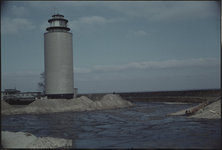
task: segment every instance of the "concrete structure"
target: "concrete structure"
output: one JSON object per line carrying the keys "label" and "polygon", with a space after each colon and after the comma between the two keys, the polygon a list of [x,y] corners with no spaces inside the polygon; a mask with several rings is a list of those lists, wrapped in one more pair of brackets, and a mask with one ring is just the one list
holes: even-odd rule
{"label": "concrete structure", "polygon": [[3,100],[10,104],[28,104],[32,102],[37,99],[41,98],[41,92],[21,92],[17,90],[16,91],[16,87],[15,89],[5,89],[5,91],[1,91],[1,100]]}
{"label": "concrete structure", "polygon": [[75,97],[74,86],[73,63],[73,50],[72,37],[72,33],[68,32],[71,29],[67,27],[68,20],[64,19],[64,15],[57,14],[52,16],[52,19],[47,20],[50,24],[50,27],[49,27],[45,30],[49,31],[44,34],[44,46],[45,68],[45,95],[49,98],[65,98],[70,99],[74,97]]}
{"label": "concrete structure", "polygon": [[78,88],[74,88],[74,93],[73,98],[76,98],[78,94]]}

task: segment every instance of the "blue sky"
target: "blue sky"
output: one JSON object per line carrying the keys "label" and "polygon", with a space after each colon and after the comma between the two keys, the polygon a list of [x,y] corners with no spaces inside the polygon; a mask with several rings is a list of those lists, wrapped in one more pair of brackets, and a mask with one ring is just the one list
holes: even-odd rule
{"label": "blue sky", "polygon": [[[72,1],[59,2],[23,1],[10,1],[3,3],[1,10],[1,62],[2,80],[1,88],[6,89],[15,87],[19,90],[24,91],[38,91],[37,83],[41,81],[40,75],[44,70],[44,34],[49,26],[48,19],[55,13],[63,14],[68,21],[68,25],[73,36],[74,81],[74,85],[80,93],[123,92],[156,91],[186,90],[199,89],[211,89],[220,88],[220,70],[221,66],[220,61],[220,1],[190,1],[186,2],[176,1],[167,2],[155,1],[126,2]],[[52,9],[55,5],[56,9]]]}

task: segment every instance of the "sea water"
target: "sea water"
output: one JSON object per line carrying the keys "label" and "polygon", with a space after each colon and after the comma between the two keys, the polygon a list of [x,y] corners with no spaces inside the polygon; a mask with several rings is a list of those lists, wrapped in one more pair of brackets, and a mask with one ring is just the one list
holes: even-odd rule
{"label": "sea water", "polygon": [[57,113],[37,115],[20,115],[2,116],[2,131],[23,132],[29,132],[36,136],[63,138],[73,140],[72,148],[150,148],[205,148],[209,149],[216,148],[220,148],[221,134],[221,119],[212,120],[188,118],[185,116],[167,116],[166,114],[174,112],[198,105],[199,104],[177,104],[171,103],[137,102],[137,106],[129,108],[93,111]]}

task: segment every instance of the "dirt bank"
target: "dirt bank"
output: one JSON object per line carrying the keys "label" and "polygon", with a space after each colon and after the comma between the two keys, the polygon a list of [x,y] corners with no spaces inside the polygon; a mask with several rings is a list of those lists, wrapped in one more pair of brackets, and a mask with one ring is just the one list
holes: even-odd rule
{"label": "dirt bank", "polygon": [[[198,90],[178,91],[167,91],[147,92],[133,92],[121,93],[117,93],[123,98],[131,102],[174,102],[193,103],[201,103],[206,101],[220,96],[221,95],[221,91],[220,89],[217,89],[213,90]],[[107,93],[92,93],[88,94],[79,94],[79,96],[85,96],[89,98],[94,101],[100,100],[104,95],[109,94]]]}
{"label": "dirt bank", "polygon": [[221,118],[221,100],[217,101],[207,106],[202,109],[201,109],[195,113],[195,114],[188,117],[189,118],[199,118],[210,119],[214,119]]}
{"label": "dirt bank", "polygon": [[119,93],[121,97],[122,97],[127,100],[134,102],[175,102],[194,103],[202,103],[210,99],[212,99],[220,96],[221,92],[220,90],[193,90],[189,91],[174,91],[150,92],[146,92],[128,93]]}
{"label": "dirt bank", "polygon": [[47,137],[37,137],[31,134],[32,133],[16,132],[3,131],[1,132],[2,136],[2,148],[60,148],[65,147],[72,146],[72,140],[61,139],[57,138]]}
{"label": "dirt bank", "polygon": [[[221,118],[221,99],[217,101],[210,104],[206,106],[201,109],[200,109],[194,114],[190,116],[187,117],[190,118],[196,118],[211,119],[216,119]],[[186,110],[192,110],[192,109],[197,107],[196,105],[195,107],[184,109],[180,111],[174,113],[166,114],[169,115],[185,115]],[[201,105],[200,103],[199,106]]]}
{"label": "dirt bank", "polygon": [[122,108],[136,106],[130,102],[125,100],[118,95],[112,94],[107,94],[99,101],[95,101],[95,102],[88,98],[84,96],[79,97],[79,98],[67,100],[68,99],[40,99],[35,101],[27,106],[23,108],[19,108],[9,107],[11,106],[3,101],[2,102],[2,109],[1,114],[4,115],[26,114],[41,114],[58,112],[77,111],[89,111],[94,110],[107,109]]}

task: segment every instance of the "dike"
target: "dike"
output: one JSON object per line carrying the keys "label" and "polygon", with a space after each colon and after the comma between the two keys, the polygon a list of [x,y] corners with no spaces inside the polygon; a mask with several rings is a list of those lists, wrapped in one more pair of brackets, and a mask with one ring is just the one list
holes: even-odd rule
{"label": "dike", "polygon": [[[220,96],[221,94],[221,90],[219,89],[215,89],[217,90],[197,90],[177,91],[169,91],[149,92],[134,92],[120,93],[116,93],[126,100],[130,101],[131,102],[173,102],[192,103],[202,103],[208,100],[213,99]],[[89,98],[94,101],[96,101],[100,100],[103,96],[107,94],[108,93],[92,93],[90,94],[79,94],[79,96],[85,96]]]}

